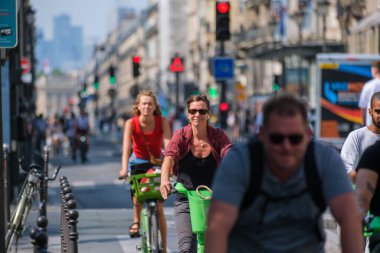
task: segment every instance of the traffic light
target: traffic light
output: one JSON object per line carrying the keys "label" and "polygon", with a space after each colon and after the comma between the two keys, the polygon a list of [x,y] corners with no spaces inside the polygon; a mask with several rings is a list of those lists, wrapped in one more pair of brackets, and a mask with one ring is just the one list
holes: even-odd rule
{"label": "traffic light", "polygon": [[229,1],[227,1],[217,0],[216,5],[216,40],[221,41],[225,41],[230,39],[230,5]]}
{"label": "traffic light", "polygon": [[278,92],[280,88],[280,76],[278,75],[274,75],[273,78],[272,90],[275,92]]}
{"label": "traffic light", "polygon": [[141,58],[138,56],[134,56],[132,57],[133,71],[133,77],[138,77],[140,74],[140,64]]}
{"label": "traffic light", "polygon": [[115,68],[113,65],[110,65],[109,70],[109,82],[111,85],[115,85],[116,83]]}
{"label": "traffic light", "polygon": [[228,112],[229,106],[227,102],[222,102],[221,104],[220,102],[219,108],[221,112]]}
{"label": "traffic light", "polygon": [[98,75],[95,75],[94,80],[94,81],[93,85],[95,90],[99,90],[99,79]]}
{"label": "traffic light", "polygon": [[229,106],[227,102],[222,102],[219,104],[219,108],[220,126],[222,129],[226,129],[227,127],[227,120],[229,108]]}
{"label": "traffic light", "polygon": [[84,82],[82,84],[82,94],[85,95],[86,95],[87,88],[87,84],[88,83]]}
{"label": "traffic light", "polygon": [[218,92],[216,87],[210,87],[208,90],[208,91],[210,98],[215,99],[218,97]]}

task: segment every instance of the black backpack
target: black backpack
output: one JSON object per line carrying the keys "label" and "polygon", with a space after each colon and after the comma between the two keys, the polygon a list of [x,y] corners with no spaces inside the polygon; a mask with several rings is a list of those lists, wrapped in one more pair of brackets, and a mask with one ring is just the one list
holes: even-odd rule
{"label": "black backpack", "polygon": [[[320,211],[316,220],[318,221],[320,216],[321,216],[327,207],[322,191],[320,178],[315,159],[314,147],[314,143],[312,140],[308,145],[304,160],[304,166],[306,182],[306,189],[298,193],[288,196],[280,198],[276,198],[272,197],[261,189],[261,186],[264,168],[264,150],[263,145],[259,140],[255,139],[248,142],[248,146],[250,157],[250,182],[240,207],[240,212],[251,206],[259,194],[265,195],[269,202],[281,201],[285,199],[295,198],[300,196],[306,192],[310,194],[314,202]],[[318,238],[322,239],[323,238],[318,224],[316,224]],[[262,208],[261,212],[265,212],[266,205]]]}

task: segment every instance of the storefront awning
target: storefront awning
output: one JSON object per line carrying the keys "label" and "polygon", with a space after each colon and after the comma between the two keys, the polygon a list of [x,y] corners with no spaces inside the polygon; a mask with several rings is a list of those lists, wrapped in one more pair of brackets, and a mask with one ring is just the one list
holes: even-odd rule
{"label": "storefront awning", "polygon": [[[251,58],[272,60],[274,59],[279,60],[285,57],[293,55],[298,55],[304,58],[309,58],[314,59],[317,54],[323,51],[323,43],[317,43],[305,42],[301,44],[286,45],[279,42],[269,42],[256,45],[250,48],[246,48],[247,53]],[[327,42],[325,46],[325,52],[343,52],[344,48],[343,44],[339,43],[335,43]]]}

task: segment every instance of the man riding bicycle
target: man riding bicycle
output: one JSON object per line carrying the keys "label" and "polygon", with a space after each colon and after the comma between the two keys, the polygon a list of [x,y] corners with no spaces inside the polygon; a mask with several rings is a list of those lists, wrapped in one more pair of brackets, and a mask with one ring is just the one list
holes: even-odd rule
{"label": "man riding bicycle", "polygon": [[320,253],[324,252],[324,246],[325,238],[322,226],[322,214],[327,205],[341,227],[341,237],[342,253],[360,253],[362,248],[361,223],[354,194],[343,164],[338,154],[333,148],[313,140],[307,118],[307,111],[303,102],[299,99],[290,95],[279,95],[268,100],[265,104],[263,110],[263,124],[260,129],[259,138],[232,149],[222,162],[214,179],[212,200],[209,210],[205,245],[207,253],[244,252],[266,253],[270,252],[283,253],[287,252]]}
{"label": "man riding bicycle", "polygon": [[[378,181],[380,170],[380,161],[378,157],[380,150],[380,142],[378,141],[371,146],[367,148],[360,159],[357,169],[356,186],[355,190],[357,194],[361,216],[364,219],[369,211],[372,215],[380,217],[380,204],[378,200],[380,199],[380,192],[379,179]],[[374,233],[369,239],[369,248],[371,253],[376,253],[380,252],[380,234]]]}

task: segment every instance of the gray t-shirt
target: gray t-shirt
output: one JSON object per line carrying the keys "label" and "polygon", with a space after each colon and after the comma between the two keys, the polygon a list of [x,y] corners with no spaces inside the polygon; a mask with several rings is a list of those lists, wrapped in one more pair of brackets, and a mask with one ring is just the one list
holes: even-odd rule
{"label": "gray t-shirt", "polygon": [[341,152],[341,157],[345,165],[348,174],[349,173],[356,168],[359,160],[365,149],[373,144],[378,140],[380,140],[380,135],[376,134],[369,130],[367,126],[366,126],[353,131],[348,135],[348,136],[343,145]]}
{"label": "gray t-shirt", "polygon": [[[252,205],[239,213],[239,217],[229,236],[228,252],[235,253],[256,252],[254,253],[282,252],[319,253],[324,252],[324,243],[319,240],[316,231],[316,224],[322,225],[322,219],[315,220],[319,210],[308,192],[297,197],[275,202],[268,202],[263,212],[265,199],[264,195],[258,195]],[[221,163],[214,180],[213,191],[213,200],[219,200],[240,208],[242,201],[250,180],[250,170],[249,152],[246,145],[239,145],[232,149]],[[331,147],[317,142],[315,146],[316,161],[321,179],[323,194],[327,203],[339,195],[353,191],[338,152]],[[306,180],[304,176],[304,170],[302,166],[295,175],[286,182],[282,183],[270,173],[267,167],[265,166],[261,188],[272,196],[281,198],[298,193],[306,188]]]}

